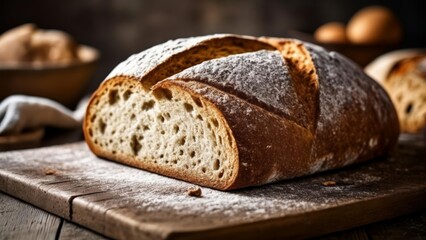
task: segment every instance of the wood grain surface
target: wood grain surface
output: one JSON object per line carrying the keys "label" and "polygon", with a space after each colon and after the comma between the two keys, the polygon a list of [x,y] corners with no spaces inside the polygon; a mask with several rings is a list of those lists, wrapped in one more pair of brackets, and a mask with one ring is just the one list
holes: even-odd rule
{"label": "wood grain surface", "polygon": [[60,219],[39,209],[32,207],[20,202],[11,201],[11,197],[2,197],[0,200],[0,222],[1,230],[0,239],[44,239],[48,240],[50,239],[54,240],[61,221]]}
{"label": "wood grain surface", "polygon": [[9,239],[18,240],[22,239],[43,240],[55,239],[56,240],[71,240],[75,239],[96,240],[105,240],[106,238],[86,229],[64,220],[56,216],[13,198],[5,194],[0,192],[0,239],[4,240]]}
{"label": "wood grain surface", "polygon": [[[8,193],[64,218],[82,225],[112,238],[141,239],[195,239],[200,238],[229,239],[237,237],[278,239],[283,237],[300,238],[309,237],[342,230],[397,216],[425,207],[426,193],[425,159],[426,149],[424,141],[414,143],[400,143],[395,151],[388,157],[375,160],[369,163],[270,185],[230,192],[224,192],[203,188],[201,198],[188,196],[186,190],[194,185],[100,159],[91,154],[84,143],[80,143],[23,151],[0,153],[0,190]],[[325,181],[335,181],[335,185],[323,186]]]}

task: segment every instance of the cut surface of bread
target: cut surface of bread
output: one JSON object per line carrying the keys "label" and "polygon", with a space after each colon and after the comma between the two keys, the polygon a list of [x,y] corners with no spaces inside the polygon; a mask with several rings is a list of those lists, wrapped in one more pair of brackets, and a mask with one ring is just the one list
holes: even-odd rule
{"label": "cut surface of bread", "polygon": [[233,180],[238,172],[237,153],[235,141],[220,111],[209,102],[201,97],[193,96],[187,92],[175,88],[165,89],[160,88],[147,92],[138,81],[130,78],[121,77],[108,82],[99,96],[88,110],[90,117],[86,123],[89,136],[93,142],[92,147],[101,149],[102,155],[111,159],[124,160],[127,164],[205,185],[210,185],[216,188],[226,188]]}
{"label": "cut surface of bread", "polygon": [[409,133],[419,133],[426,128],[426,56],[420,56],[416,57],[408,58],[400,61],[394,65],[386,79],[381,82],[389,94],[396,108],[398,115],[402,131]]}

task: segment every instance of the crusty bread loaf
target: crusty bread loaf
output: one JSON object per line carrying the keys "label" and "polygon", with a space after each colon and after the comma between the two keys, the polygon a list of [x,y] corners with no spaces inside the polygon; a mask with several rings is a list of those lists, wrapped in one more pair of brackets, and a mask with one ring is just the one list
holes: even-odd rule
{"label": "crusty bread loaf", "polygon": [[337,53],[329,53],[320,47],[294,40],[265,38],[257,39],[251,37],[230,35],[213,35],[209,36],[170,41],[134,55],[116,67],[93,95],[88,106],[84,124],[85,138],[90,148],[96,155],[165,175],[222,190],[234,189],[267,183],[343,166],[384,154],[394,146],[399,132],[398,122],[394,108],[384,90],[368,77],[356,66]]}
{"label": "crusty bread loaf", "polygon": [[405,50],[390,53],[376,60],[366,67],[366,72],[374,78],[383,86],[390,96],[396,108],[399,119],[401,131],[405,133],[418,134],[423,132],[426,133],[426,51],[418,50]]}
{"label": "crusty bread loaf", "polygon": [[69,63],[80,60],[77,51],[77,45],[74,39],[68,34],[64,32],[56,30],[44,30],[38,29],[36,25],[32,24],[25,24],[12,29],[11,29],[0,35],[0,64],[5,65],[33,64],[40,65],[47,63],[50,64],[59,64]]}

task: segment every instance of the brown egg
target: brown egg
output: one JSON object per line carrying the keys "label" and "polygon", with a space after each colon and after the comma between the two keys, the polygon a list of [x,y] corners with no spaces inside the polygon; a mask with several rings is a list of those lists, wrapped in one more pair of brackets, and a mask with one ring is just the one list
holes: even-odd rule
{"label": "brown egg", "polygon": [[326,43],[343,43],[347,42],[345,25],[343,23],[337,22],[331,22],[325,24],[321,26],[315,31],[314,35],[315,39],[319,42]]}
{"label": "brown egg", "polygon": [[378,44],[394,44],[398,43],[401,39],[402,35],[402,31],[401,26],[399,22],[392,12],[387,8],[380,6],[372,6],[360,10],[352,17],[347,26],[347,39],[351,42],[357,44],[363,44],[367,45]]}

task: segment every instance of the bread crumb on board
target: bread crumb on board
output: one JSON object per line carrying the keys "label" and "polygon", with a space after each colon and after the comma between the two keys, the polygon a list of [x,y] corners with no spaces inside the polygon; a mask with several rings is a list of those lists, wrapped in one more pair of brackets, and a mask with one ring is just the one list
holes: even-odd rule
{"label": "bread crumb on board", "polygon": [[201,197],[202,193],[201,188],[199,187],[189,187],[187,191],[187,194],[190,196],[197,197]]}
{"label": "bread crumb on board", "polygon": [[335,186],[338,184],[334,181],[329,181],[331,180],[327,181],[323,181],[322,184],[323,186],[330,187]]}
{"label": "bread crumb on board", "polygon": [[57,173],[57,170],[49,168],[48,168],[44,170],[44,174],[47,175],[53,175]]}

